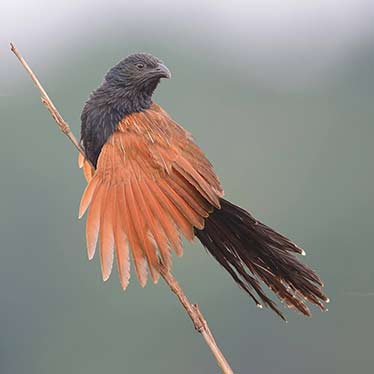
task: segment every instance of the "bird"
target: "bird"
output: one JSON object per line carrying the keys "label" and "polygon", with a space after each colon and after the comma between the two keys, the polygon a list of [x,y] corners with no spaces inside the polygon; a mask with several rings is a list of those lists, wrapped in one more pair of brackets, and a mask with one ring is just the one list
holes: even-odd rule
{"label": "bird", "polygon": [[172,251],[179,257],[183,254],[182,236],[191,241],[197,238],[202,245],[259,307],[266,306],[285,320],[284,314],[278,305],[268,294],[270,289],[284,305],[307,316],[311,315],[309,304],[316,306],[324,311],[329,300],[323,291],[323,282],[317,273],[299,260],[298,256],[306,252],[287,238],[258,220],[248,211],[224,198],[224,191],[212,165],[189,132],[184,129],[159,105],[153,101],[152,97],[161,80],[171,78],[171,72],[162,60],[148,53],[135,53],[124,58],[107,72],[100,86],[89,95],[81,114],[81,144],[85,154],[79,158],[79,165],[83,170],[87,183],[80,202],[79,219],[88,211],[86,222],[86,241],[88,258],[92,259],[99,245],[102,277],[105,282],[110,277],[115,257],[121,286],[125,291],[130,281],[130,261],[142,288],[146,285],[148,278],[157,284],[161,265],[170,270],[172,266]]}

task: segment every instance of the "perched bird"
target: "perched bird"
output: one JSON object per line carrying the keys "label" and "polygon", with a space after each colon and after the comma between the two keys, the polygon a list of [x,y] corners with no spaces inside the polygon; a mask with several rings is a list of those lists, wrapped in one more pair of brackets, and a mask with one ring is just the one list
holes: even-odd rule
{"label": "perched bird", "polygon": [[102,276],[106,281],[111,273],[115,250],[121,286],[126,289],[130,276],[130,252],[139,282],[142,286],[146,285],[148,272],[155,283],[159,280],[160,260],[169,270],[172,262],[171,248],[178,256],[182,255],[181,233],[189,240],[197,237],[214,258],[226,269],[239,286],[245,290],[258,306],[266,305],[283,318],[283,314],[263,290],[263,284],[270,288],[286,305],[299,311],[305,315],[310,315],[306,300],[324,310],[328,299],[321,290],[323,283],[317,274],[294,256],[305,252],[285,237],[259,221],[248,212],[223,198],[223,190],[211,164],[189,134],[158,105],[152,101],[152,95],[162,78],[171,78],[170,71],[161,60],[149,54],[137,53],[124,58],[106,74],[103,82],[90,96],[81,114],[81,140],[86,156],[80,160],[88,183],[81,200],[79,214],[81,218],[89,207],[86,225],[86,236],[88,256],[92,260],[99,239]]}

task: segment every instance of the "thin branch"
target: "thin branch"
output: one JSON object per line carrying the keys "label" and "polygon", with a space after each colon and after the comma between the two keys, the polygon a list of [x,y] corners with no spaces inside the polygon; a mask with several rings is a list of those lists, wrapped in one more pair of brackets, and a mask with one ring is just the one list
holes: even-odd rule
{"label": "thin branch", "polygon": [[216,342],[213,335],[210,330],[207,322],[203,316],[197,304],[191,304],[187,297],[180,286],[178,282],[174,277],[170,271],[161,263],[161,274],[165,281],[168,285],[172,292],[176,295],[186,311],[193,323],[195,328],[203,337],[209,347],[215,358],[218,364],[223,371],[224,374],[233,374],[233,371],[230,366]]}
{"label": "thin branch", "polygon": [[36,76],[33,72],[14,44],[10,42],[10,49],[15,55],[28,73],[36,86],[39,90],[41,94],[41,98],[42,102],[47,108],[56,122],[60,129],[70,140],[80,153],[84,156],[84,151],[75,137],[66,121],[62,117],[56,108],[41,84]]}
{"label": "thin branch", "polygon": [[[191,304],[177,281],[168,269],[161,263],[160,270],[162,277],[168,285],[172,292],[176,295],[192,321],[196,330],[202,335],[205,341],[215,358],[219,366],[223,370],[223,374],[233,374],[233,371],[224,356],[217,344],[208,326],[208,324],[196,304]],[[79,152],[84,156],[84,151],[83,149],[72,132],[69,126],[62,117],[47,94],[43,87],[34,73],[13,43],[10,43],[11,50],[16,56],[28,73],[40,92],[42,101],[50,112],[60,129],[71,141]]]}

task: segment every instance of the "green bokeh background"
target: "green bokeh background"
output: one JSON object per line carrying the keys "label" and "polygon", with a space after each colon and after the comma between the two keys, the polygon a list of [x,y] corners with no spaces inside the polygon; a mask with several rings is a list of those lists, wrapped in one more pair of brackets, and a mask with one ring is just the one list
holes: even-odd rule
{"label": "green bokeh background", "polygon": [[[105,71],[126,54],[141,50],[151,52],[163,59],[174,74],[172,80],[162,82],[154,98],[180,123],[190,131],[213,163],[230,200],[251,210],[258,218],[291,237],[307,250],[305,261],[322,275],[331,301],[328,314],[314,311],[313,319],[306,319],[288,311],[289,324],[284,323],[267,310],[259,310],[198,243],[186,245],[184,258],[174,260],[174,272],[191,299],[199,304],[228,359],[237,373],[370,373],[374,365],[373,336],[374,285],[373,262],[373,232],[374,48],[369,14],[369,2],[352,0],[366,16],[348,30],[355,35],[353,42],[348,38],[344,51],[331,52],[349,33],[339,32],[329,41],[315,34],[314,12],[305,10],[298,20],[306,33],[298,36],[293,24],[272,13],[273,0],[255,27],[244,32],[245,26],[251,22],[251,8],[241,8],[246,2],[220,2],[223,18],[218,18],[216,4],[210,1],[175,4],[165,1],[156,4],[109,1],[104,3],[76,2],[56,2],[54,11],[43,1],[17,1],[6,4],[2,12],[0,72],[0,171],[0,374],[95,373],[217,373],[218,369],[210,353],[175,298],[162,281],[142,289],[134,279],[126,293],[122,292],[115,273],[105,285],[101,280],[98,258],[89,264],[85,253],[84,222],[77,220],[77,208],[85,183],[76,163],[77,152],[58,130],[27,76],[7,49],[7,41],[13,39],[40,77],[51,97],[75,133],[79,133],[79,114],[89,92],[99,84]],[[279,21],[277,27],[285,32],[283,42],[277,42],[277,30],[268,30],[270,16]],[[264,30],[274,34],[274,42],[260,38]],[[286,10],[300,6],[292,1],[285,1]],[[318,1],[323,16],[325,7]]]}

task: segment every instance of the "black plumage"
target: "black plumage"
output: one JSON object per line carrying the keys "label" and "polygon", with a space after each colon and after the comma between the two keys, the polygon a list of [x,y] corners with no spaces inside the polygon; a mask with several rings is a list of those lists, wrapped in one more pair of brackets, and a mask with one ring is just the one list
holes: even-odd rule
{"label": "black plumage", "polygon": [[103,82],[90,96],[83,109],[81,116],[81,141],[85,150],[87,159],[96,167],[98,158],[102,147],[113,133],[120,120],[129,114],[146,110],[152,105],[152,95],[162,77],[170,78],[170,73],[161,60],[149,54],[143,53],[138,53],[129,56],[110,69],[106,75]]}
{"label": "black plumage", "polygon": [[204,229],[202,230],[195,229],[195,234],[213,257],[227,270],[240,287],[244,289],[253,299],[258,306],[264,305],[269,307],[284,319],[283,315],[276,305],[263,291],[261,285],[261,280],[283,301],[290,307],[294,307],[305,315],[309,316],[310,312],[305,302],[305,299],[324,310],[326,306],[320,301],[328,301],[327,297],[321,291],[322,281],[315,272],[300,262],[294,254],[301,254],[305,252],[285,237],[257,220],[245,210],[221,198],[221,209],[217,209],[206,219]]}

